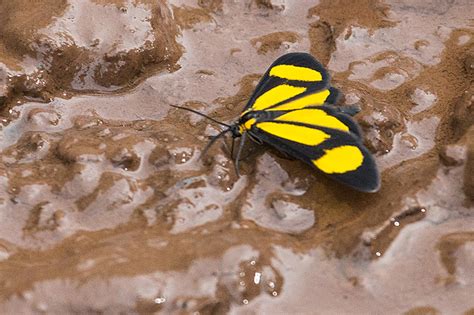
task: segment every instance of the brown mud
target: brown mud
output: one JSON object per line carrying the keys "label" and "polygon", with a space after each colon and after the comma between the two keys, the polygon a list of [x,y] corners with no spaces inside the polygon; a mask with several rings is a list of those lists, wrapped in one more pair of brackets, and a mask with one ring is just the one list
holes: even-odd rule
{"label": "brown mud", "polygon": [[[193,0],[98,0],[32,1],[15,0],[0,3],[0,114],[0,314],[39,313],[111,313],[216,314],[300,313],[471,314],[474,308],[472,297],[474,290],[474,136],[473,117],[474,45],[473,4],[469,1],[387,1]],[[362,110],[356,117],[364,132],[367,146],[374,154],[382,174],[382,190],[373,194],[356,193],[267,147],[247,144],[241,164],[241,177],[236,176],[230,154],[230,138],[213,146],[204,160],[198,158],[210,135],[217,134],[219,126],[168,105],[187,106],[229,123],[237,118],[262,74],[276,57],[291,51],[309,51],[330,69],[333,84],[345,94],[340,103],[359,104]]]}

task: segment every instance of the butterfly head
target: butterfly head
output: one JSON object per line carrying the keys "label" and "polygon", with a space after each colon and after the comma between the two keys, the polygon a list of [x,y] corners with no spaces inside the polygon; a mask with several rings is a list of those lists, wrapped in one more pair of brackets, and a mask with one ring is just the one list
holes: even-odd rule
{"label": "butterfly head", "polygon": [[243,132],[241,127],[239,123],[234,123],[236,124],[231,125],[228,130],[232,135],[233,138],[241,137]]}

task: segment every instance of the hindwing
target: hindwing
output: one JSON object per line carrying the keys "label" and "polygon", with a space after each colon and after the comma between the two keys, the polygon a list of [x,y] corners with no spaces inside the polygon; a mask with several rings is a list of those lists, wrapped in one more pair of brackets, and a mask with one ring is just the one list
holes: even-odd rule
{"label": "hindwing", "polygon": [[351,133],[358,138],[362,138],[362,133],[357,123],[349,116],[339,111],[337,107],[329,105],[324,105],[320,106],[310,106],[295,110],[283,110],[271,112],[271,114],[267,114],[267,119],[272,120],[311,125],[317,127],[323,127],[337,129]]}
{"label": "hindwing", "polygon": [[344,130],[343,123],[337,128],[333,127],[338,123],[329,120],[324,123],[317,125],[291,121],[276,120],[256,121],[248,131],[252,136],[295,158],[299,159],[321,171],[336,180],[360,191],[370,192],[377,191],[380,185],[379,174],[374,160],[357,135],[349,130]]}

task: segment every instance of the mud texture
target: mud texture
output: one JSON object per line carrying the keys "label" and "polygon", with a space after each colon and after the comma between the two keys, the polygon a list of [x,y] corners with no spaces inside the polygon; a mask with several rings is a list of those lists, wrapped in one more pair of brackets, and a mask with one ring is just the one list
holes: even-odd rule
{"label": "mud texture", "polygon": [[[0,108],[0,314],[51,313],[274,314],[472,314],[474,307],[474,141],[473,127],[474,35],[472,1],[364,0],[351,1],[263,0],[228,1],[224,0],[97,0],[31,1],[17,0],[0,2]],[[199,116],[169,106],[176,105],[195,109],[229,124],[238,117],[263,72],[279,55],[295,51],[309,51],[330,70],[333,84],[345,94],[340,104],[358,104],[362,111],[355,117],[363,129],[367,147],[373,152],[382,174],[382,190],[373,194],[355,192],[332,181],[296,160],[291,160],[271,148],[251,143],[245,146],[238,178],[230,155],[231,138],[214,145],[203,159],[199,158],[203,148],[220,127]]]}

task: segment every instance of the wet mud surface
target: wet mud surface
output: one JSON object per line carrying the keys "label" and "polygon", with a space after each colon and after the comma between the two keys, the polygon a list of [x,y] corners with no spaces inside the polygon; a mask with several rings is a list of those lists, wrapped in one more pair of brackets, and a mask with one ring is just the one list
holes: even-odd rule
{"label": "wet mud surface", "polygon": [[[246,314],[269,313],[333,314],[350,313],[423,314],[472,314],[474,310],[474,129],[473,125],[474,33],[472,1],[379,1],[201,0],[119,1],[106,0],[16,1],[0,2],[0,120],[0,313],[5,314],[34,313],[81,313]],[[357,193],[266,147],[250,143],[245,149],[240,178],[236,176],[230,154],[230,138],[214,146],[204,160],[198,158],[210,135],[218,133],[219,126],[168,105],[188,106],[225,122],[235,121],[264,71],[276,57],[291,51],[309,51],[331,70],[333,84],[345,94],[341,104],[359,104],[362,110],[356,117],[364,132],[367,146],[374,154],[382,174],[382,190],[373,194]]]}

